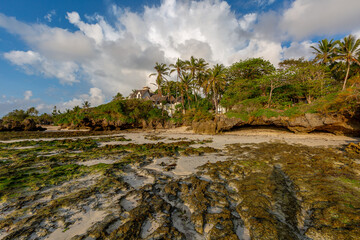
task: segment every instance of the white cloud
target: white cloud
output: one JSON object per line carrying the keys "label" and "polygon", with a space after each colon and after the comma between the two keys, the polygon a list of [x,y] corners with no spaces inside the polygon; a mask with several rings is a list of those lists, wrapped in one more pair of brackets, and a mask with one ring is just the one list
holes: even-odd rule
{"label": "white cloud", "polygon": [[53,10],[51,11],[47,14],[44,16],[44,19],[48,21],[48,22],[52,22],[52,18],[55,14],[56,16],[56,12],[57,11]]}
{"label": "white cloud", "polygon": [[12,17],[8,17],[0,13],[0,26],[6,29],[11,33],[18,35],[35,51],[48,58],[57,61],[85,61],[85,60],[95,56],[96,50],[94,48],[92,40],[85,36],[82,32],[78,31],[72,33],[65,29],[57,28],[51,28],[42,24],[36,24],[30,25],[21,22]]}
{"label": "white cloud", "polygon": [[260,6],[264,6],[273,4],[275,1],[276,0],[253,0]]}
{"label": "white cloud", "polygon": [[94,107],[104,103],[105,99],[105,96],[100,88],[90,88],[89,93],[87,94],[83,94],[78,97],[76,97],[71,100],[66,102],[59,103],[55,106],[57,106],[59,110],[64,111],[67,109],[71,109],[75,107],[75,106],[79,106],[81,107],[84,102],[84,101],[88,101],[91,105],[91,107]]}
{"label": "white cloud", "polygon": [[247,47],[241,50],[235,55],[233,57],[231,62],[235,62],[239,60],[239,59],[243,59],[257,57],[263,58],[270,61],[271,62],[276,65],[281,59],[282,57],[282,50],[281,43],[277,42],[270,41],[258,39],[254,39],[249,41],[249,43]]}
{"label": "white cloud", "polygon": [[76,12],[70,12],[72,13],[67,13],[67,18],[69,21],[71,23],[78,27],[85,35],[92,39],[94,39],[97,44],[103,43],[102,42],[104,38],[101,26],[98,24],[87,24],[81,21],[79,14]]}
{"label": "white cloud", "polygon": [[356,30],[358,31],[353,31],[353,33],[352,33],[355,37],[360,38],[360,30]]}
{"label": "white cloud", "polygon": [[60,80],[60,82],[65,83],[71,84],[78,81],[77,76],[78,66],[76,63],[69,61],[59,61],[49,60],[39,54],[39,53],[31,51],[23,52],[25,51],[12,51],[4,54],[4,58],[5,58],[14,64],[22,68],[26,73],[31,74],[38,74],[46,76],[44,77],[56,78]]}
{"label": "white cloud", "polygon": [[255,13],[251,13],[249,14],[245,14],[243,18],[239,20],[239,23],[241,27],[243,30],[247,30],[252,27],[252,26],[255,22],[257,19],[257,14]]}
{"label": "white cloud", "polygon": [[314,35],[321,36],[328,36],[341,33],[344,34],[351,32],[354,28],[358,28],[358,24],[360,21],[360,13],[359,15],[360,4],[360,0],[341,0],[343,1],[335,0],[295,0],[292,4],[290,8],[285,11],[281,23],[284,30],[292,37],[299,40],[305,39]]}
{"label": "white cloud", "polygon": [[310,47],[316,45],[310,41],[304,41],[299,43],[298,42],[294,42],[287,48],[285,47],[283,51],[283,58],[286,59],[297,59],[303,57],[306,59],[310,59],[310,58],[314,57],[313,51],[314,50]]}
{"label": "white cloud", "polygon": [[24,92],[24,100],[30,100],[30,99],[33,95],[32,91],[30,90],[28,90]]}
{"label": "white cloud", "polygon": [[29,98],[30,99],[26,99],[26,92],[25,91],[24,96],[25,98],[19,98],[9,97],[3,96],[0,100],[0,118],[7,114],[8,113],[16,109],[21,109],[26,110],[31,107],[38,105],[40,103],[40,99],[34,99],[30,97],[33,95],[29,96],[28,94]]}

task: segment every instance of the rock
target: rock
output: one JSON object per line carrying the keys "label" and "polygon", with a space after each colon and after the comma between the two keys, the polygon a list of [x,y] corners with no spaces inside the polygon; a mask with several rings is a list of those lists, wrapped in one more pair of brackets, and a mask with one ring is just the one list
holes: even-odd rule
{"label": "rock", "polygon": [[303,115],[291,118],[281,116],[268,118],[264,116],[258,117],[250,117],[247,121],[237,118],[228,118],[223,115],[216,116],[213,121],[200,121],[192,123],[192,128],[195,133],[212,134],[228,131],[236,127],[240,127],[244,125],[257,126],[273,126],[287,129],[295,133],[307,133],[315,131],[320,131],[327,132],[339,135],[347,135],[356,136],[360,134],[360,124],[359,120],[346,118],[345,116],[339,115],[327,115],[315,113],[307,113]]}
{"label": "rock", "polygon": [[360,154],[360,144],[350,143],[346,148],[345,150],[349,153]]}
{"label": "rock", "polygon": [[46,129],[36,125],[36,122],[32,119],[26,119],[22,122],[16,121],[11,120],[6,122],[2,121],[0,123],[0,131],[42,131],[46,130]]}
{"label": "rock", "polygon": [[36,124],[34,120],[32,119],[25,119],[22,124],[23,126],[23,130],[26,131],[31,131],[36,130]]}
{"label": "rock", "polygon": [[195,133],[212,134],[216,134],[217,132],[216,126],[216,122],[214,121],[206,120],[208,121],[204,121],[194,122],[192,124],[192,129],[193,129]]}

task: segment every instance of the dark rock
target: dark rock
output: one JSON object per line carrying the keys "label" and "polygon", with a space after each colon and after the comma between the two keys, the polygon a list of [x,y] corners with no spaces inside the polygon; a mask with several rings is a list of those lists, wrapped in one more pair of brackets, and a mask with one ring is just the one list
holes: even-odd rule
{"label": "dark rock", "polygon": [[5,122],[1,121],[0,124],[0,131],[43,131],[47,129],[37,126],[36,122],[32,119],[25,119],[22,123],[18,121],[12,121],[12,120]]}
{"label": "dark rock", "polygon": [[23,130],[27,131],[31,131],[36,130],[37,127],[35,121],[32,119],[25,119],[22,124],[23,126]]}

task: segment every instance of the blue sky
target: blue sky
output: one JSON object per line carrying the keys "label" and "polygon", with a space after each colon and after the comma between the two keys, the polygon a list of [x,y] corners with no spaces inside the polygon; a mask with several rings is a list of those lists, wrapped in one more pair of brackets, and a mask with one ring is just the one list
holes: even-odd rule
{"label": "blue sky", "polygon": [[234,62],[251,57],[262,57],[269,60],[275,65],[284,58],[312,57],[310,46],[325,37],[332,38],[340,38],[351,33],[360,36],[360,13],[360,1],[356,0],[284,0],[221,1],[217,0],[191,1],[164,0],[160,1],[142,0],[76,0],[49,1],[45,0],[7,0],[0,3],[0,117],[16,108],[25,109],[34,106],[42,112],[49,112],[54,105],[63,110],[79,105],[86,100],[94,106],[108,101],[118,92],[128,95],[132,90],[149,84],[154,80],[147,77],[156,61],[172,64],[177,58],[202,57],[212,64],[220,62],[228,66]]}

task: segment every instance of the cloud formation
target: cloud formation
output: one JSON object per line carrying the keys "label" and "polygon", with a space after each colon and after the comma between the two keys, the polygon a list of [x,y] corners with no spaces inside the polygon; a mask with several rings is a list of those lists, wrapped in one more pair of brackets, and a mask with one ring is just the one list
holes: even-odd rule
{"label": "cloud formation", "polygon": [[[65,18],[79,30],[73,32],[66,29],[52,27],[42,24],[27,24],[10,17],[0,14],[0,26],[21,37],[30,46],[28,51],[11,51],[4,54],[5,58],[29,74],[39,74],[46,77],[57,78],[62,84],[73,84],[80,81],[87,81],[93,86],[88,94],[77,97],[66,103],[63,107],[70,108],[90,99],[93,106],[102,103],[106,96],[114,96],[118,91],[126,95],[136,88],[140,88],[154,80],[147,77],[153,70],[155,62],[172,63],[179,57],[187,60],[190,56],[201,57],[212,63],[218,62],[228,65],[245,58],[262,57],[276,64],[284,58],[310,57],[312,42],[308,39],[313,36],[358,31],[360,0],[320,0],[316,1],[306,0],[295,0],[288,9],[278,12],[249,13],[241,16],[235,14],[227,2],[218,0],[188,1],[164,0],[159,6],[145,7],[141,14],[113,5],[111,9],[117,21],[108,23],[103,16],[95,15],[84,19],[76,12],[68,12]],[[271,5],[274,0],[257,0],[258,5]],[[294,41],[284,47],[283,42]]]}
{"label": "cloud formation", "polygon": [[56,11],[54,10],[52,10],[44,16],[44,19],[48,21],[48,22],[52,22],[53,18],[52,20],[53,16],[57,15],[56,14]]}
{"label": "cloud formation", "polygon": [[33,95],[32,91],[30,90],[28,90],[24,92],[24,100],[30,100],[30,99]]}
{"label": "cloud formation", "polygon": [[57,78],[62,83],[72,84],[78,81],[76,74],[79,69],[78,65],[74,62],[70,61],[59,61],[48,59],[37,52],[29,51],[12,51],[4,54],[4,58],[8,60],[14,64],[22,68],[27,74],[32,75],[36,74],[51,78]]}
{"label": "cloud formation", "polygon": [[76,106],[80,106],[81,107],[84,102],[84,101],[88,101],[91,105],[92,106],[96,106],[102,104],[105,100],[105,96],[100,88],[90,88],[89,93],[87,94],[83,94],[79,96],[74,98],[69,101],[56,104],[59,110],[64,111],[67,109],[71,109]]}
{"label": "cloud formation", "polygon": [[292,3],[290,8],[285,11],[281,20],[282,29],[287,32],[289,36],[297,40],[303,40],[314,35],[321,36],[328,36],[338,34],[347,34],[351,32],[355,29],[360,29],[359,25],[360,19],[359,8],[360,10],[360,1],[356,0],[341,0],[343,1],[335,0],[297,0]]}

